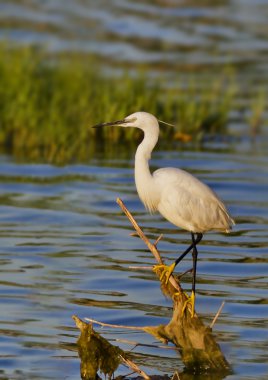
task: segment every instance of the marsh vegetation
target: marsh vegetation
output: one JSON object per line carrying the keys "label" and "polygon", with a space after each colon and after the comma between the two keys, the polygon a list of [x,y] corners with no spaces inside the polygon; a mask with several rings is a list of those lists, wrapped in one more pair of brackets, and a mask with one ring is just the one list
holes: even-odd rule
{"label": "marsh vegetation", "polygon": [[[120,130],[110,128],[99,131],[89,128],[97,122],[118,119],[138,110],[145,110],[157,115],[161,119],[175,124],[176,128],[163,128],[162,132],[169,144],[178,139],[184,143],[193,140],[201,140],[205,134],[226,134],[228,130],[228,121],[232,111],[239,109],[239,105],[236,101],[239,91],[235,70],[229,66],[223,67],[220,73],[205,72],[201,75],[196,73],[188,73],[177,77],[172,83],[167,83],[159,77],[155,78],[150,75],[149,68],[145,66],[132,76],[125,68],[113,75],[107,75],[104,68],[97,65],[94,55],[69,54],[56,57],[43,50],[32,47],[9,48],[3,43],[0,47],[0,120],[1,125],[0,142],[2,150],[30,160],[59,163],[85,161],[93,154],[97,141],[104,140],[110,145],[122,140],[126,143],[130,143],[138,136],[130,130],[123,134]],[[256,131],[265,109],[265,94],[263,90],[259,96],[263,100],[257,103],[252,100],[252,111],[248,119]]]}

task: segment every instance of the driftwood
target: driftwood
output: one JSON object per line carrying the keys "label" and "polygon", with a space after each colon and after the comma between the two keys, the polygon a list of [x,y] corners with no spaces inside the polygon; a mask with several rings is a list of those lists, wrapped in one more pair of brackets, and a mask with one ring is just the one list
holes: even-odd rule
{"label": "driftwood", "polygon": [[[179,348],[183,362],[188,371],[195,372],[211,371],[230,372],[230,367],[214,337],[213,336],[211,327],[205,326],[196,313],[191,318],[191,311],[189,306],[182,312],[184,305],[188,298],[178,280],[174,276],[170,276],[167,286],[163,280],[161,283],[161,288],[164,293],[172,298],[173,302],[173,314],[171,320],[167,325],[163,325],[152,327],[144,327],[145,331],[151,334],[164,343],[170,342]],[[157,248],[158,238],[155,243],[151,243],[145,235],[131,214],[122,201],[118,197],[117,202],[130,221],[139,237],[142,239],[154,256],[158,264],[164,264]],[[161,271],[157,271],[157,275],[161,278]],[[213,325],[216,322],[214,317]]]}
{"label": "driftwood", "polygon": [[[81,333],[77,343],[79,354],[81,361],[81,375],[82,379],[97,379],[98,369],[110,377],[120,363],[127,365],[135,372],[146,379],[149,377],[137,367],[130,359],[131,357],[118,348],[113,346],[93,330],[92,323],[96,323],[105,326],[123,329],[142,330],[152,335],[160,341],[166,344],[169,342],[173,343],[178,349],[185,367],[185,372],[179,374],[175,373],[173,377],[179,379],[186,379],[187,374],[192,373],[206,373],[207,379],[220,379],[231,373],[231,369],[212,333],[212,329],[221,311],[223,303],[210,326],[205,326],[201,319],[196,312],[192,318],[190,307],[184,309],[185,301],[187,301],[188,297],[183,290],[179,280],[172,275],[167,284],[165,280],[161,280],[162,269],[155,271],[159,278],[163,293],[171,298],[173,302],[173,312],[172,317],[168,324],[164,325],[139,327],[132,326],[112,325],[85,318],[90,324],[84,322],[75,316],[73,317]],[[153,243],[147,238],[131,214],[122,201],[118,197],[117,202],[132,224],[137,234],[144,242],[155,258],[158,264],[164,264],[159,252],[157,248],[157,244],[162,236],[161,236]],[[110,359],[108,367],[101,367],[105,361],[107,356],[114,357],[114,361]],[[90,375],[82,377],[82,373]],[[155,269],[151,266],[150,270]]]}

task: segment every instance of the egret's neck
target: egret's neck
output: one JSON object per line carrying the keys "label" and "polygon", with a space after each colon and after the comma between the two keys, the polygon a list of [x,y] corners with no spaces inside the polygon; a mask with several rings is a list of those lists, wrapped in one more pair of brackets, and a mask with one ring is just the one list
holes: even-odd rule
{"label": "egret's neck", "polygon": [[144,134],[144,138],[140,145],[138,146],[135,157],[135,180],[137,191],[141,200],[149,211],[152,212],[156,210],[156,193],[154,192],[154,188],[153,177],[150,171],[149,165],[149,161],[151,157],[151,153],[155,146],[158,140],[158,132],[151,133],[145,130]]}

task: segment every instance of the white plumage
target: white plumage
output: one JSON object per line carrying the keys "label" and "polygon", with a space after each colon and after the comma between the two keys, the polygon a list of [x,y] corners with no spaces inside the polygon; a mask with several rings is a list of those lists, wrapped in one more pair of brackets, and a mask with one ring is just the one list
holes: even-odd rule
{"label": "white plumage", "polygon": [[139,196],[147,209],[151,212],[159,211],[165,218],[175,225],[191,232],[199,233],[203,233],[207,231],[214,230],[229,232],[234,222],[228,213],[223,203],[211,189],[205,184],[189,173],[183,170],[174,168],[162,168],[157,170],[151,175],[148,163],[152,151],[158,140],[159,132],[159,125],[158,121],[154,116],[144,112],[137,112],[127,117],[125,120],[132,120],[124,126],[132,126],[143,130],[144,134],[144,139],[137,149],[135,160],[135,182]]}
{"label": "white plumage", "polygon": [[165,184],[164,188],[161,192],[157,209],[165,218],[175,225],[192,232],[198,232],[203,233],[207,231],[214,230],[229,232],[233,222],[228,213],[224,205],[212,190],[206,185],[190,174],[182,170],[173,168],[158,169],[153,174],[154,179],[157,187],[161,187],[161,184]]}

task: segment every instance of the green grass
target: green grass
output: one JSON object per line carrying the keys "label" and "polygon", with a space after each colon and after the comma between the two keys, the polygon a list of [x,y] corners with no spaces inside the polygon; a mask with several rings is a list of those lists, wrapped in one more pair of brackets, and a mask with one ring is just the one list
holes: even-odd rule
{"label": "green grass", "polygon": [[249,107],[249,112],[248,123],[250,127],[250,131],[252,136],[254,137],[260,132],[260,128],[264,123],[265,113],[267,102],[267,92],[266,87],[262,86],[260,86],[256,94],[252,100],[251,101]]}
{"label": "green grass", "polygon": [[9,49],[6,45],[0,45],[0,145],[4,151],[29,160],[61,163],[86,160],[92,153],[98,141],[103,140],[110,146],[118,142],[132,141],[136,135],[131,129],[123,131],[117,127],[98,130],[89,127],[100,122],[119,119],[135,111],[142,110],[155,114],[159,119],[176,124],[176,128],[163,128],[164,133],[169,140],[199,138],[204,132],[224,132],[236,89],[234,72],[225,69],[222,74],[215,79],[204,77],[202,82],[198,76],[193,74],[187,80],[182,76],[169,87],[160,80],[151,80],[146,69],[134,76],[124,73],[117,77],[108,76],[99,68],[96,59],[90,55],[86,56],[52,57],[38,49],[23,47]]}

